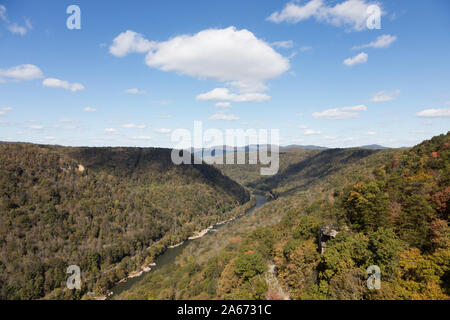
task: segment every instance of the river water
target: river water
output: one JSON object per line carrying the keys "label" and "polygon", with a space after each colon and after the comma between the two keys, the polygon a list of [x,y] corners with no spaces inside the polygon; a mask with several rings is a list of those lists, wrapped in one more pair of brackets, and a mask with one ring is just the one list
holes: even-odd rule
{"label": "river water", "polygon": [[142,273],[142,275],[129,279],[125,282],[120,283],[115,286],[110,290],[113,294],[108,299],[112,299],[119,294],[128,290],[133,286],[142,280],[147,274],[159,269],[165,265],[169,264],[174,263],[176,258],[183,250],[187,246],[194,241],[207,241],[209,235],[214,232],[221,232],[221,227],[225,225],[229,225],[238,222],[240,218],[241,218],[252,213],[257,209],[264,205],[267,201],[265,197],[261,195],[255,194],[256,204],[243,215],[225,224],[221,225],[215,225],[213,229],[216,231],[211,231],[207,234],[204,237],[192,240],[187,240],[181,245],[177,247],[173,248],[168,248],[164,253],[157,257],[155,261],[156,265],[152,267],[151,271]]}

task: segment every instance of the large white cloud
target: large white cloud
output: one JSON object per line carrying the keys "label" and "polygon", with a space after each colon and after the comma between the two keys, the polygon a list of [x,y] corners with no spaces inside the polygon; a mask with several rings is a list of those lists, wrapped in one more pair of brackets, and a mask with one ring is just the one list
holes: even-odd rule
{"label": "large white cloud", "polygon": [[71,83],[67,81],[58,79],[56,78],[47,78],[43,80],[43,86],[47,87],[56,88],[60,88],[74,92],[84,90],[84,86],[82,84],[78,83]]}
{"label": "large white cloud", "polygon": [[154,51],[149,52],[146,57],[147,65],[166,71],[172,71],[196,77],[220,81],[236,87],[243,92],[257,92],[266,89],[264,82],[269,79],[276,77],[288,70],[290,66],[288,59],[280,55],[267,43],[255,37],[253,33],[247,30],[237,30],[234,26],[224,29],[212,29],[204,30],[192,36],[188,35],[178,36],[167,41],[158,43],[158,48]]}
{"label": "large white cloud", "polygon": [[380,5],[376,2],[369,2],[365,0],[350,0],[344,1],[333,6],[327,6],[323,0],[311,0],[304,5],[296,4],[293,2],[288,3],[281,11],[272,13],[267,19],[268,20],[277,23],[285,22],[292,23],[296,23],[310,18],[314,18],[318,21],[328,23],[335,26],[345,26],[357,31],[363,30],[367,28],[367,20],[370,15],[367,10],[370,5],[375,4]]}
{"label": "large white cloud", "polygon": [[367,107],[364,105],[358,105],[354,106],[350,106],[339,108],[325,110],[321,112],[316,112],[312,114],[313,117],[317,119],[338,120],[342,120],[346,119],[357,118],[360,116],[359,111],[366,111]]}
{"label": "large white cloud", "polygon": [[216,88],[208,92],[197,95],[196,99],[206,101],[219,101],[219,100],[223,101],[244,102],[260,102],[269,100],[271,98],[267,94],[261,93],[244,93],[240,94],[232,93],[226,88]]}
{"label": "large white cloud", "polygon": [[148,52],[145,59],[146,64],[150,67],[165,71],[174,72],[187,75],[201,79],[215,80],[226,84],[241,93],[249,93],[260,92],[267,89],[265,82],[282,74],[290,68],[288,59],[279,54],[266,42],[258,38],[251,32],[247,30],[237,30],[234,26],[223,29],[207,29],[192,35],[181,35],[162,42],[155,42],[149,41],[132,31],[128,31],[115,38],[113,44],[110,48],[110,52],[117,56],[123,56],[130,52]]}
{"label": "large white cloud", "polygon": [[416,116],[420,117],[431,118],[446,118],[450,117],[450,108],[443,108],[439,109],[427,109],[423,110],[416,114]]}
{"label": "large white cloud", "polygon": [[362,52],[353,57],[345,59],[343,62],[345,65],[350,66],[350,67],[358,64],[362,64],[367,62],[368,60],[368,54]]}
{"label": "large white cloud", "polygon": [[0,79],[5,78],[8,80],[18,81],[39,79],[43,77],[43,73],[37,66],[30,64],[23,64],[21,65],[15,66],[8,69],[0,69]]}

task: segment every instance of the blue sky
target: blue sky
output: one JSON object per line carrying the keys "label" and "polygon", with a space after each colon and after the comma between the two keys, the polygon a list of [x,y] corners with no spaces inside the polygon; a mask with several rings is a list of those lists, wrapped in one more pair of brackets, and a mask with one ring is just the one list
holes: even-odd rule
{"label": "blue sky", "polygon": [[[450,1],[444,0],[367,1],[363,0],[245,1],[27,1],[0,1],[0,140],[69,145],[104,146],[173,146],[170,133],[177,128],[192,129],[195,120],[203,121],[204,128],[280,129],[281,144],[312,144],[333,147],[346,147],[376,143],[392,147],[409,146],[450,130]],[[374,3],[382,10],[381,29],[367,29],[366,7]],[[81,8],[81,30],[68,30],[66,8],[74,3]]]}

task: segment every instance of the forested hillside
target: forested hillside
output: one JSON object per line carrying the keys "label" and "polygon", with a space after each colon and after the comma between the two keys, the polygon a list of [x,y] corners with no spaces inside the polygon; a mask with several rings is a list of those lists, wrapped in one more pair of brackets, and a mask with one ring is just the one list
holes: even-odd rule
{"label": "forested hillside", "polygon": [[[344,150],[327,150],[287,167],[274,177],[254,182],[266,190],[271,189],[277,198],[256,211],[253,215],[222,237],[217,236],[205,247],[186,248],[175,265],[168,266],[152,274],[122,297],[133,299],[308,299],[450,299],[450,230],[448,224],[450,201],[450,133],[433,138],[411,149],[373,151],[356,149]],[[366,283],[366,267],[377,264],[381,271],[381,290],[368,290]]]}
{"label": "forested hillside", "polygon": [[[203,228],[229,217],[231,209],[249,200],[249,194],[242,186],[225,176],[218,170],[208,165],[173,165],[170,158],[171,150],[148,148],[76,148],[7,143],[0,146],[0,299],[36,299],[44,296],[58,298],[78,298],[91,291],[101,295],[114,283],[149,263],[168,246],[185,239]],[[84,282],[82,290],[62,290],[67,279],[66,268],[70,264],[80,265]]]}

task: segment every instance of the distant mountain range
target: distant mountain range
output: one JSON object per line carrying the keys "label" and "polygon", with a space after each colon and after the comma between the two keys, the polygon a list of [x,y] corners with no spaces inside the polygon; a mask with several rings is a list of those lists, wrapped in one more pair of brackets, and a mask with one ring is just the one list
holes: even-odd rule
{"label": "distant mountain range", "polygon": [[[262,150],[270,149],[270,145],[246,145],[248,146],[236,147],[228,146],[218,147],[202,148],[197,148],[191,149],[191,153],[197,156],[201,155],[201,152],[209,154],[209,153],[213,156],[215,156],[216,150],[222,150],[223,153],[234,152],[252,152]],[[293,144],[291,145],[283,146],[279,146],[279,150],[297,149],[310,150],[321,150],[334,149],[326,147],[313,145],[299,145]],[[353,148],[361,149],[378,150],[391,149],[387,147],[376,144],[371,144],[357,147],[347,148],[337,148],[340,149],[355,149]]]}

